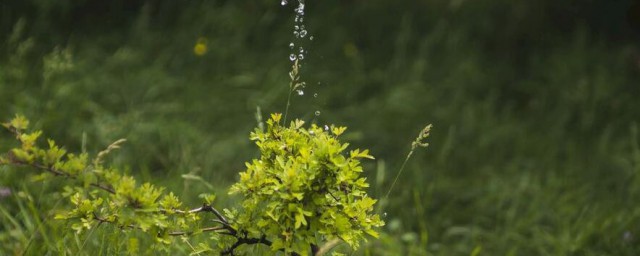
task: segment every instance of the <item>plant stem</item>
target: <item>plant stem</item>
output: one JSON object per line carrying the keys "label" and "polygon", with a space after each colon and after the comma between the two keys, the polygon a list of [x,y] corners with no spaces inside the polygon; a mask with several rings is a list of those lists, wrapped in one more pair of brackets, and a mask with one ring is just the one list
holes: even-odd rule
{"label": "plant stem", "polygon": [[284,115],[284,122],[283,122],[286,126],[287,117],[290,105],[291,96],[293,92],[293,90],[292,88],[289,92],[287,100],[287,102]]}
{"label": "plant stem", "polygon": [[393,182],[385,196],[384,199],[388,199],[389,196],[398,179],[403,171],[408,161],[411,157],[415,149],[412,149],[407,155],[399,171],[396,175]]}

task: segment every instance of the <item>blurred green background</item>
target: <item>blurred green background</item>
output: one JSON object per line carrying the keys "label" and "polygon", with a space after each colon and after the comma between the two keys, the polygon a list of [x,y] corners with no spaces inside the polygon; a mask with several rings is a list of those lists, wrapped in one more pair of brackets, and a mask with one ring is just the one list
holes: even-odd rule
{"label": "blurred green background", "polygon": [[[371,193],[379,199],[386,193],[417,133],[428,123],[434,123],[429,149],[416,151],[388,200],[381,202],[379,210],[387,222],[382,239],[369,241],[355,254],[380,255],[634,255],[640,254],[640,143],[638,123],[640,115],[640,4],[629,1],[402,0],[398,1],[307,0],[304,24],[314,40],[294,40],[308,51],[302,67],[302,78],[307,84],[304,96],[293,95],[290,116],[321,124],[348,125],[346,139],[353,147],[370,148],[377,159],[366,164],[371,187]],[[263,115],[284,111],[288,92],[289,42],[293,42],[294,0],[282,7],[279,0],[240,1],[4,0],[0,2],[0,118],[6,121],[18,112],[30,118],[39,129],[72,151],[97,152],[118,138],[128,138],[128,144],[109,158],[142,180],[150,180],[180,194],[185,201],[197,206],[199,193],[215,189],[222,206],[234,205],[235,199],[226,196],[226,190],[257,151],[247,137],[256,124],[256,110],[259,105]],[[135,232],[113,240],[119,245],[105,250],[105,236],[93,234],[74,235],[63,232],[64,223],[51,220],[52,208],[65,207],[66,201],[57,199],[62,183],[29,182],[30,169],[0,168],[0,209],[0,254],[117,254],[117,248],[130,246]],[[12,146],[10,134],[2,132],[1,149]],[[188,244],[176,242],[176,253],[189,254]],[[203,42],[208,50],[202,55],[194,54],[196,43]],[[202,176],[206,182],[181,179],[187,173]]]}

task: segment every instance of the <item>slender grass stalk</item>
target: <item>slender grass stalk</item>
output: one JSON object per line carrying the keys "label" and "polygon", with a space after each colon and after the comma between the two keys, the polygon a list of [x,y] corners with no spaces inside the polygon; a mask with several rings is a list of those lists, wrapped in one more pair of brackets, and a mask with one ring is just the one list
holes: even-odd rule
{"label": "slender grass stalk", "polygon": [[398,179],[402,173],[409,159],[410,159],[414,152],[417,147],[428,147],[428,143],[424,142],[425,139],[429,137],[432,126],[430,123],[429,125],[422,129],[418,136],[412,143],[411,149],[405,158],[405,159],[400,169],[396,175],[389,189],[384,198],[386,200],[389,196],[391,192],[398,180]]}
{"label": "slender grass stalk", "polygon": [[289,74],[291,80],[289,86],[290,90],[289,91],[285,110],[284,115],[284,122],[286,125],[288,112],[291,104],[291,96],[296,89],[300,88],[304,88],[305,84],[304,82],[300,82],[299,68],[299,64],[298,59],[296,59]]}
{"label": "slender grass stalk", "polygon": [[290,105],[291,96],[293,92],[293,90],[290,90],[288,94],[288,96],[285,110],[284,117],[284,121],[286,124],[288,112]]}

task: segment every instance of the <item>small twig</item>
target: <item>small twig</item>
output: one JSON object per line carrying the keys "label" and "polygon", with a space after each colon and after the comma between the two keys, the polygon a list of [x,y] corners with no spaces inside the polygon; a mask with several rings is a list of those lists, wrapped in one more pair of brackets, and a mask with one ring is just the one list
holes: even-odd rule
{"label": "small twig", "polygon": [[[62,176],[66,178],[73,179],[77,179],[77,177],[65,172],[57,170],[54,168],[50,166],[46,166],[41,164],[35,163],[29,163],[23,162],[12,158],[11,163],[20,166],[28,166],[47,171],[55,176]],[[112,188],[102,184],[96,183],[90,183],[89,185],[103,190],[111,194],[116,194],[115,190]]]}
{"label": "small twig", "polygon": [[225,217],[216,209],[210,206],[209,207],[214,214],[215,215],[217,216],[219,220],[223,222],[227,225],[229,225],[229,223]]}
{"label": "small twig", "polygon": [[[219,231],[227,231],[227,227],[223,226],[217,226],[215,227],[209,227],[200,229],[199,232],[216,232],[220,233],[221,234],[231,235],[230,233],[226,232],[218,232]],[[193,231],[172,231],[174,232],[169,232],[168,235],[173,236],[192,235],[190,234],[196,233]],[[103,223],[106,223],[115,224],[114,222],[98,216],[97,214],[93,213],[94,220],[98,221],[99,225]],[[126,228],[136,229],[138,227],[136,227],[132,225],[127,225]],[[120,227],[123,228],[125,227]]]}
{"label": "small twig", "polygon": [[[209,227],[198,230],[201,232],[214,232],[227,230],[226,227],[222,226],[219,226],[215,227]],[[177,236],[190,235],[194,233],[195,232],[189,231],[175,231],[168,234],[171,236]],[[227,234],[229,233],[219,232],[218,233],[223,234]]]}
{"label": "small twig", "polygon": [[320,247],[318,248],[317,252],[314,253],[315,256],[321,256],[327,253],[341,242],[342,240],[338,238],[336,238],[327,242]]}
{"label": "small twig", "polygon": [[271,246],[272,242],[268,240],[263,236],[264,237],[258,238],[246,238],[238,237],[237,240],[232,246],[221,252],[221,255],[234,255],[234,250],[241,245],[246,244],[250,245],[251,244],[264,244],[268,246]]}
{"label": "small twig", "polygon": [[192,213],[209,212],[213,213],[218,219],[213,221],[217,222],[223,225],[229,232],[233,234],[237,233],[237,230],[231,226],[227,219],[215,208],[212,206],[207,204],[203,204],[203,206],[187,211],[177,210],[175,210],[175,212],[184,214],[187,213]]}

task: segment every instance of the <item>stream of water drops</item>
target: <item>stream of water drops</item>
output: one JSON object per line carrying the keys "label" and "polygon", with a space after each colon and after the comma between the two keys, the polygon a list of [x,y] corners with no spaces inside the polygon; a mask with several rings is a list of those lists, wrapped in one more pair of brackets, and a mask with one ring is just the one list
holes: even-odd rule
{"label": "stream of water drops", "polygon": [[[295,15],[293,27],[293,37],[288,46],[290,50],[288,58],[291,62],[297,62],[300,69],[303,65],[303,62],[306,58],[308,54],[308,50],[304,47],[311,42],[310,41],[314,40],[314,36],[310,36],[304,22],[305,10],[305,0],[297,0],[294,12]],[[295,91],[298,96],[305,96],[306,83],[302,82],[300,88]],[[281,5],[285,6],[289,4],[289,0],[281,0]],[[314,99],[318,99],[318,92],[311,93]],[[320,116],[321,112],[317,109],[314,113],[315,117]]]}

